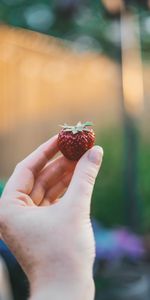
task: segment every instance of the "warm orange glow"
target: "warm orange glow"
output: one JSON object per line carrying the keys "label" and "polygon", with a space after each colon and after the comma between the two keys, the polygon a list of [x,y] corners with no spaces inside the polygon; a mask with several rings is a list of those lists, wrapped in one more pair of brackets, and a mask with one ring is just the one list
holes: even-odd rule
{"label": "warm orange glow", "polygon": [[[120,66],[103,55],[94,53],[76,53],[59,40],[50,37],[25,30],[16,29],[0,26],[0,41],[1,45],[0,58],[0,147],[1,151],[0,162],[0,176],[8,177],[13,169],[15,164],[41,143],[60,130],[58,125],[66,122],[72,124],[77,123],[79,120],[84,121],[88,120],[93,121],[95,130],[102,130],[107,127],[120,126],[121,116],[120,83],[121,83],[120,72]],[[124,92],[128,94],[132,92],[136,93],[137,89],[127,90],[134,85],[128,79],[128,73],[130,78],[138,77],[135,63],[134,67],[129,70],[129,65],[124,71]],[[145,77],[145,82],[147,97],[149,100],[149,67],[147,66]],[[131,96],[125,94],[125,100],[130,99]],[[125,66],[125,56],[128,62],[128,57],[124,55],[124,68]],[[136,84],[139,88],[140,84],[136,78]],[[149,111],[147,110],[147,120],[149,117]],[[134,50],[133,57],[136,55]]]}
{"label": "warm orange glow", "polygon": [[134,116],[138,115],[142,112],[144,104],[144,98],[143,77],[142,62],[140,46],[139,29],[137,20],[128,13],[122,16],[121,32],[122,42],[122,55],[123,73],[122,72],[123,79],[123,86],[124,102],[127,112]]}
{"label": "warm orange glow", "polygon": [[[51,118],[52,122],[56,123],[58,118],[58,124],[63,121],[68,120],[68,113],[71,122],[78,121],[77,115],[81,115],[78,119],[96,119],[96,117],[108,103],[104,101],[110,101],[109,107],[115,107],[116,99],[118,99],[117,92],[117,69],[114,63],[105,57],[94,53],[82,54],[77,54],[70,49],[64,46],[62,42],[56,39],[28,31],[11,29],[6,27],[0,27],[0,34],[1,49],[0,56],[0,88],[1,122],[0,131],[2,132],[11,130],[20,124],[24,122],[26,123],[34,119],[44,118],[46,119]],[[92,109],[94,104],[96,108],[96,111]],[[102,118],[106,114],[102,113]]]}
{"label": "warm orange glow", "polygon": [[122,11],[124,8],[124,4],[123,0],[102,0],[102,1],[105,6],[110,12],[115,13]]}
{"label": "warm orange glow", "polygon": [[143,85],[141,81],[141,68],[137,65],[132,64],[124,66],[123,84],[124,96],[125,102],[125,106],[128,112],[134,115],[136,115],[140,113],[142,111],[143,107]]}
{"label": "warm orange glow", "polygon": [[113,61],[99,54],[91,53],[79,54],[67,47],[59,40],[50,37],[24,30],[0,27],[0,42],[1,46],[0,55],[0,107],[1,115],[0,124],[0,147],[1,151],[0,164],[0,176],[8,177],[13,169],[15,164],[41,143],[59,131],[59,124],[67,123],[74,124],[80,121],[92,120],[95,126],[94,129],[104,128],[110,124],[116,124],[120,123],[120,112],[119,108],[120,100],[118,87],[120,83],[119,74],[119,69]]}

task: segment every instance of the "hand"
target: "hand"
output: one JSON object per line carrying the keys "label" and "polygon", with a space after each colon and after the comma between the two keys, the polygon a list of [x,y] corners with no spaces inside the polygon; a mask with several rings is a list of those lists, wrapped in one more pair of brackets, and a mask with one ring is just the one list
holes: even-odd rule
{"label": "hand", "polygon": [[31,284],[31,294],[32,299],[66,299],[73,299],[84,300],[93,299],[94,295],[94,291],[92,275],[92,269],[95,253],[94,240],[89,217],[90,211],[90,202],[95,179],[99,169],[102,159],[102,149],[97,146],[86,152],[77,164],[68,160],[61,156],[52,161],[50,161],[54,155],[58,152],[57,143],[57,135],[42,145],[24,160],[17,165],[5,188],[0,201],[0,226],[2,237],[21,265],[28,277]]}

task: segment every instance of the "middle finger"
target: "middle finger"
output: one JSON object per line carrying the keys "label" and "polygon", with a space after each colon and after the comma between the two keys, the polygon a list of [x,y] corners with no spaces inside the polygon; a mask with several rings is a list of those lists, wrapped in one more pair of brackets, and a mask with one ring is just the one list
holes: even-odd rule
{"label": "middle finger", "polygon": [[31,193],[30,196],[35,204],[39,205],[41,202],[47,190],[48,190],[57,184],[60,179],[63,175],[64,173],[73,171],[75,167],[76,163],[68,160],[63,156],[59,156],[59,157],[51,162],[41,171],[39,175],[36,179],[35,184]]}

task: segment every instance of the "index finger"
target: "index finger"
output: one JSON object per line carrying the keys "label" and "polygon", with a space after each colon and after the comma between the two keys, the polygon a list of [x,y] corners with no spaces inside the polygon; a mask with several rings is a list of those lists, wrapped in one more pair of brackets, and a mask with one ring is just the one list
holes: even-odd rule
{"label": "index finger", "polygon": [[33,152],[17,165],[4,190],[3,194],[7,193],[8,189],[11,192],[16,191],[20,191],[27,194],[30,194],[32,190],[34,184],[34,180],[37,175],[43,168],[52,157],[58,152],[57,139],[57,135],[53,137],[45,143],[40,146]]}
{"label": "index finger", "polygon": [[18,164],[18,166],[26,168],[33,172],[33,174],[35,174],[42,170],[43,168],[52,157],[59,151],[58,148],[57,141],[58,135],[55,135],[49,140],[41,145],[33,152]]}

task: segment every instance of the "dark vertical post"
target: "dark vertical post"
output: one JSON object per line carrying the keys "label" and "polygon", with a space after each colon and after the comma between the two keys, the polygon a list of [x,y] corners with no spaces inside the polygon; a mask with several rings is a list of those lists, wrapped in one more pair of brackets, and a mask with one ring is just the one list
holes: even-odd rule
{"label": "dark vertical post", "polygon": [[130,115],[129,116],[125,110],[124,112],[124,133],[125,137],[124,142],[124,213],[125,225],[129,227],[131,229],[136,232],[138,231],[139,232],[141,228],[141,211],[139,205],[139,201],[138,178],[138,134],[136,122],[132,119]]}
{"label": "dark vertical post", "polygon": [[[124,211],[125,225],[135,232],[139,232],[141,229],[142,203],[139,196],[138,171],[138,144],[139,140],[138,135],[138,128],[137,123],[142,109],[144,96],[143,89],[143,85],[142,62],[140,44],[140,29],[138,17],[132,10],[133,4],[133,0],[120,0],[114,1],[102,0],[107,10],[113,15],[120,16],[121,43],[120,47],[121,63],[121,91],[123,114],[124,140],[124,174],[123,178],[124,186]],[[143,3],[143,1],[138,0],[134,0],[135,6]],[[147,0],[144,0],[144,4],[147,8],[149,5]]]}
{"label": "dark vertical post", "polygon": [[139,25],[137,17],[135,17],[133,13],[125,10],[121,15],[121,54],[122,62],[121,60],[122,78],[123,106],[124,134],[125,138],[124,139],[124,211],[125,225],[129,227],[133,231],[137,232],[141,231],[142,206],[140,202],[139,192],[138,177],[138,129],[137,124],[138,118],[142,109],[143,101],[143,87],[142,64],[140,46],[140,42]]}

